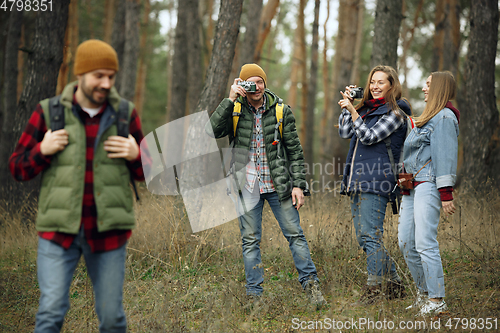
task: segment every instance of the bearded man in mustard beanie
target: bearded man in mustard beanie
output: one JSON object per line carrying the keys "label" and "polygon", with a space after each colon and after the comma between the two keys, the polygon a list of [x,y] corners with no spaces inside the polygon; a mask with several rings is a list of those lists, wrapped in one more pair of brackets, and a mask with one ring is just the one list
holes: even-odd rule
{"label": "bearded man in mustard beanie", "polygon": [[126,332],[126,319],[122,304],[126,249],[126,244],[135,225],[132,194],[129,185],[131,179],[142,181],[144,177],[138,143],[143,139],[140,121],[133,104],[121,98],[114,87],[115,79],[119,66],[116,52],[109,44],[98,40],[88,40],[78,46],[74,62],[74,72],[78,80],[66,86],[61,95],[41,101],[36,107],[16,148],[9,160],[9,167],[14,178],[19,181],[29,180],[41,173],[41,186],[36,226],[39,237],[37,263],[38,281],[41,294],[34,332],[60,332],[69,305],[69,290],[74,272],[82,253],[94,289],[95,307],[100,324],[99,332]]}
{"label": "bearded man in mustard beanie", "polygon": [[245,64],[241,69],[239,77],[234,80],[228,97],[223,100],[210,118],[210,124],[216,139],[228,136],[234,146],[231,170],[235,170],[233,174],[239,187],[239,222],[242,240],[244,265],[246,276],[246,292],[251,306],[259,303],[263,292],[264,272],[260,251],[263,205],[267,200],[285,236],[288,241],[299,277],[299,282],[307,294],[311,303],[317,307],[327,304],[319,288],[317,272],[311,257],[307,242],[300,224],[299,210],[304,204],[304,195],[308,195],[308,187],[305,176],[303,151],[297,134],[294,116],[290,107],[284,103],[277,95],[267,88],[267,76],[264,70],[256,64]]}

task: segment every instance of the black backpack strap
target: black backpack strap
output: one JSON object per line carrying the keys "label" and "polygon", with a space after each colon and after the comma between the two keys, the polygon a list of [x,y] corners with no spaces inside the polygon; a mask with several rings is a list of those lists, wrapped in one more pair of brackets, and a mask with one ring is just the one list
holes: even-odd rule
{"label": "black backpack strap", "polygon": [[59,95],[49,99],[49,106],[50,128],[52,132],[53,132],[64,128],[65,122],[64,110],[64,106],[60,103],[60,95]]}
{"label": "black backpack strap", "polygon": [[[119,105],[117,112],[116,122],[117,130],[117,135],[123,137],[128,138],[129,134],[129,102],[122,98]],[[133,178],[132,173],[130,173],[130,181],[133,187],[137,202],[140,200],[135,182]]]}

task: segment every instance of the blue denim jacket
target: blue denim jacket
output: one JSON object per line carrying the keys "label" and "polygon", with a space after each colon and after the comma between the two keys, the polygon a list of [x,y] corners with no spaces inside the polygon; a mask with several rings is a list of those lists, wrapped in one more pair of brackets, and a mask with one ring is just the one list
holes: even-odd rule
{"label": "blue denim jacket", "polygon": [[[429,181],[435,183],[438,188],[454,186],[456,179],[456,175],[458,152],[458,140],[459,130],[457,118],[449,108],[445,108],[420,128],[415,127],[405,140],[403,155],[405,172],[416,174],[423,167],[423,168],[415,178],[415,181]],[[424,166],[431,159],[430,163]]]}

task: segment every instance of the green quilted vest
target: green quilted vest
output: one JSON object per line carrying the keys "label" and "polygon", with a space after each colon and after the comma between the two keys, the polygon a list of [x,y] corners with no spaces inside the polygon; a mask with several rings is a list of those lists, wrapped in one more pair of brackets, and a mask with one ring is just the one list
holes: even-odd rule
{"label": "green quilted vest", "polygon": [[[38,231],[54,231],[72,234],[77,234],[81,223],[86,157],[86,135],[84,126],[79,118],[72,112],[72,102],[76,81],[65,87],[61,95],[60,103],[64,106],[65,128],[69,134],[69,144],[61,151],[52,156],[50,167],[42,173],[38,212],[36,226]],[[99,232],[120,229],[126,230],[133,229],[135,225],[135,219],[133,209],[133,197],[129,186],[130,176],[125,159],[109,159],[102,143],[110,136],[117,135],[115,119],[121,97],[113,87],[107,100],[113,108],[108,106],[104,112],[101,122],[93,159],[94,195],[97,208],[97,224]],[[50,130],[49,99],[40,102],[44,112],[44,118]],[[129,103],[129,120],[134,106]]]}

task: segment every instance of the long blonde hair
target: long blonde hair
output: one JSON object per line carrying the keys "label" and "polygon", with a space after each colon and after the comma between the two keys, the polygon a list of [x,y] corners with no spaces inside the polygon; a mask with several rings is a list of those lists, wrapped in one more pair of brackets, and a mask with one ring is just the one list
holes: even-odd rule
{"label": "long blonde hair", "polygon": [[[396,71],[393,67],[384,65],[378,65],[373,68],[368,76],[367,81],[365,88],[363,97],[360,102],[360,103],[355,106],[356,110],[358,110],[363,107],[365,102],[368,100],[373,99],[373,96],[370,90],[370,83],[374,74],[375,73],[380,71],[386,74],[387,78],[390,83],[391,87],[388,91],[384,97],[385,101],[389,104],[391,110],[395,112],[398,117],[404,117],[396,101],[402,99],[402,88]],[[409,106],[410,104],[404,97],[403,99],[407,101]]]}
{"label": "long blonde hair", "polygon": [[415,124],[418,128],[423,126],[446,106],[447,102],[454,99],[456,95],[456,84],[455,79],[452,73],[448,71],[436,72],[431,73],[431,81],[429,89],[427,103],[423,112],[420,116],[415,118]]}

